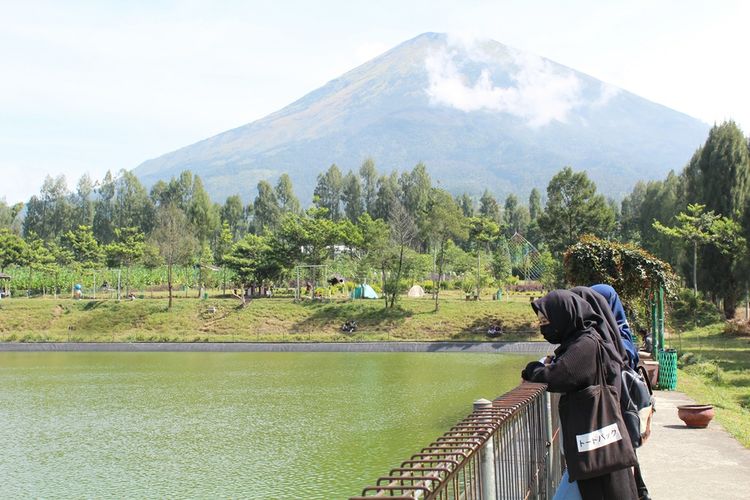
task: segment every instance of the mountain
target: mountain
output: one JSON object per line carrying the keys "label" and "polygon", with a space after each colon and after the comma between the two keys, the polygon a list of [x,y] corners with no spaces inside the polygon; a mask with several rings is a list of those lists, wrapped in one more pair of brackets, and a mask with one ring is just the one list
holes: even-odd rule
{"label": "mountain", "polygon": [[603,193],[617,198],[627,193],[636,181],[663,178],[670,169],[680,169],[707,136],[708,124],[549,60],[517,50],[494,41],[459,42],[444,34],[426,33],[401,44],[266,117],[145,162],[135,169],[135,174],[148,185],[188,169],[201,176],[209,193],[217,202],[237,192],[247,200],[255,196],[257,182],[264,179],[274,182],[284,171],[291,176],[296,192],[305,202],[311,199],[317,175],[335,162],[342,170],[358,169],[365,158],[372,157],[380,173],[410,169],[422,160],[434,181],[456,194],[464,192],[479,196],[487,187],[499,197],[513,192],[524,198],[533,186],[544,190],[551,177],[565,165],[587,172]]}

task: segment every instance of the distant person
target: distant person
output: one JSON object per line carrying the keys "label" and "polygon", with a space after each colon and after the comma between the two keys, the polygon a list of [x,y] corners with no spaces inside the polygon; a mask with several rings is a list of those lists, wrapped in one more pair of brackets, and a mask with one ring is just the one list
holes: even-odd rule
{"label": "distant person", "polygon": [[641,350],[647,352],[652,352],[653,348],[653,341],[651,333],[645,328],[641,328],[638,332],[641,337],[642,341]]}
{"label": "distant person", "polygon": [[502,326],[496,323],[493,323],[489,328],[487,332],[487,336],[491,338],[495,338],[500,336],[503,334],[503,330]]}

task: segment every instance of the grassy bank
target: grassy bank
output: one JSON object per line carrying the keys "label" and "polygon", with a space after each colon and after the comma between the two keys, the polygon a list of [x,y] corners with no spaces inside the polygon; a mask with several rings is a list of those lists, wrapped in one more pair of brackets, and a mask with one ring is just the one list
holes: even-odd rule
{"label": "grassy bank", "polygon": [[[486,333],[492,323],[502,323],[504,333],[500,340],[518,340],[541,339],[535,326],[535,318],[525,296],[509,301],[465,301],[461,294],[442,299],[439,312],[433,312],[434,304],[430,299],[403,299],[397,308],[385,310],[382,301],[369,300],[295,303],[292,299],[255,299],[246,308],[239,308],[237,299],[221,298],[202,300],[191,298],[176,298],[172,311],[168,311],[166,298],[128,301],[25,298],[0,301],[0,340],[31,342],[56,341],[154,342],[259,341],[431,340],[487,340]],[[356,320],[359,329],[353,334],[345,334],[339,329],[345,320]]]}
{"label": "grassy bank", "polygon": [[715,405],[716,419],[746,447],[750,448],[750,337],[729,335],[723,333],[724,324],[722,323],[681,333],[681,340],[675,336],[671,339],[671,346],[677,348],[681,355],[680,369],[678,375],[678,390],[685,392],[700,403],[709,403]]}

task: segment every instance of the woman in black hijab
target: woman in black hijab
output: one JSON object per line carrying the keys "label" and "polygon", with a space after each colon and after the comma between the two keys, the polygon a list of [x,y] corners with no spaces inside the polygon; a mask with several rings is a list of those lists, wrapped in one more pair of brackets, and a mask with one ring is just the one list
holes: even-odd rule
{"label": "woman in black hijab", "polygon": [[[568,393],[578,391],[599,383],[597,358],[601,341],[597,327],[603,331],[603,318],[595,313],[591,306],[579,296],[567,290],[555,290],[531,304],[539,318],[541,333],[548,342],[560,345],[555,351],[554,361],[548,364],[537,362],[529,363],[522,373],[523,380],[546,383],[550,392]],[[638,500],[632,469],[628,467],[598,477],[577,481],[583,500]],[[622,360],[619,356],[614,359],[609,355],[604,357],[605,381],[610,385],[619,386],[619,382]],[[567,396],[563,394],[561,404]]]}
{"label": "woman in black hijab", "polygon": [[[610,294],[613,298],[606,297],[593,288],[581,286],[572,288],[571,291],[585,300],[599,316],[604,318],[605,322],[596,329],[604,341],[605,348],[613,359],[621,358],[623,367],[631,366],[633,358],[621,337],[621,328],[613,310],[615,302],[622,311],[622,306],[615,290],[610,285],[595,285],[595,287],[601,287],[608,291],[611,290]],[[635,465],[634,474],[639,500],[651,499],[640,468],[640,464]],[[621,382],[617,382],[616,386],[619,391],[622,386]],[[626,327],[628,322],[624,319]]]}
{"label": "woman in black hijab", "polygon": [[604,342],[604,346],[610,356],[614,360],[619,360],[623,365],[627,365],[628,359],[628,354],[620,339],[619,332],[619,328],[616,320],[605,297],[589,287],[579,286],[569,290],[580,297],[590,305],[595,313],[605,321],[596,325],[595,328]]}

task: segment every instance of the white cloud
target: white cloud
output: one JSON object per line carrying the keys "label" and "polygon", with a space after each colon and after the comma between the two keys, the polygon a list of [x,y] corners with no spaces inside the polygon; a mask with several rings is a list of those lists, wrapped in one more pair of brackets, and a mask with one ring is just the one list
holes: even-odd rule
{"label": "white cloud", "polygon": [[532,127],[545,126],[553,121],[566,122],[572,109],[581,104],[581,81],[570,71],[558,68],[548,61],[537,56],[513,50],[507,51],[509,57],[505,69],[508,73],[512,84],[506,87],[494,84],[492,71],[489,66],[482,69],[478,78],[473,83],[461,70],[456,61],[468,60],[474,63],[487,64],[494,60],[479,42],[472,43],[462,40],[458,43],[452,42],[428,56],[425,62],[430,84],[426,90],[433,104],[447,105],[466,112],[485,110],[508,113],[523,119]]}
{"label": "white cloud", "polygon": [[604,106],[610,102],[611,100],[622,92],[620,88],[610,84],[601,81],[600,90],[600,94],[598,98],[591,103],[591,107],[600,107]]}

